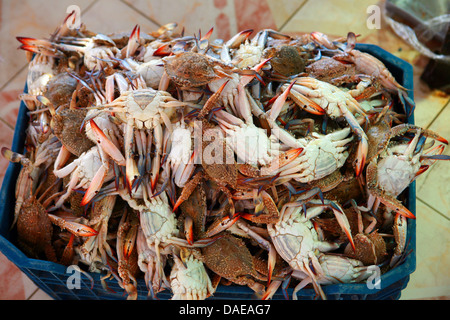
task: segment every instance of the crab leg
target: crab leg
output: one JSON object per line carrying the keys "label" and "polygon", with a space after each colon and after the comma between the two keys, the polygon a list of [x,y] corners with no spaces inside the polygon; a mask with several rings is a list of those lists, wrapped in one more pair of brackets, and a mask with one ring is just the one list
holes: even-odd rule
{"label": "crab leg", "polygon": [[92,199],[99,191],[100,190],[107,175],[109,171],[109,163],[106,158],[106,156],[101,148],[98,148],[102,163],[102,164],[92,179],[92,180],[82,199],[81,204],[83,206],[89,203]]}
{"label": "crab leg", "polygon": [[126,161],[121,152],[108,138],[103,132],[97,125],[94,120],[90,120],[90,125],[98,140],[97,141],[100,147],[101,148],[118,164],[122,166],[126,165]]}
{"label": "crab leg", "polygon": [[239,219],[236,223],[238,227],[242,229],[244,231],[251,237],[258,242],[259,245],[264,249],[268,251],[268,277],[267,284],[270,285],[271,280],[276,261],[276,256],[277,254],[275,249],[273,245],[268,241],[252,230],[251,230],[245,222]]}
{"label": "crab leg", "polygon": [[161,165],[161,157],[163,145],[163,132],[161,124],[155,120],[154,134],[155,140],[155,155],[153,159],[151,175],[151,183],[152,193],[155,189],[155,187],[157,182],[159,178],[159,173]]}
{"label": "crab leg", "polygon": [[63,230],[67,230],[73,234],[79,236],[85,237],[94,236],[98,234],[98,232],[90,227],[87,226],[79,223],[73,222],[68,221],[62,218],[52,214],[48,214],[48,216],[52,222],[53,223],[58,226]]}
{"label": "crab leg", "polygon": [[338,203],[334,202],[330,200],[324,199],[323,201],[321,200],[310,200],[309,202],[310,204],[314,204],[320,207],[325,207],[331,209],[338,223],[346,235],[354,251],[355,247],[351,232],[350,225],[346,215],[345,214],[343,210]]}
{"label": "crab leg", "polygon": [[207,101],[204,105],[202,109],[199,113],[198,115],[198,119],[202,119],[206,117],[213,108],[215,107],[219,100],[220,95],[224,89],[228,82],[229,81],[225,81],[222,85]]}

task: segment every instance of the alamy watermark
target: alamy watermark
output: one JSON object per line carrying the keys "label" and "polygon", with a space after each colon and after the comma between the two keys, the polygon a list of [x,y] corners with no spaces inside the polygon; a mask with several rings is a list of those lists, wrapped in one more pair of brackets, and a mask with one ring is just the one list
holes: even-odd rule
{"label": "alamy watermark", "polygon": [[366,25],[368,29],[381,29],[381,8],[377,5],[371,5],[367,7],[366,12],[369,15],[366,20]]}

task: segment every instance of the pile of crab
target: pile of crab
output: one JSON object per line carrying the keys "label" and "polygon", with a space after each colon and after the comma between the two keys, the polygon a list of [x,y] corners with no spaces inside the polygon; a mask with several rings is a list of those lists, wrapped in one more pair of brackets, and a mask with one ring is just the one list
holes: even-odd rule
{"label": "pile of crab", "polygon": [[318,32],[294,37],[271,30],[262,30],[252,36],[252,30],[242,31],[227,41],[211,39],[212,29],[204,35],[187,36],[176,32],[177,24],[169,24],[146,34],[137,26],[129,33],[105,35],[88,31],[83,24],[79,29],[67,29],[66,22],[74,17],[72,13],[48,39],[18,38],[29,59],[28,92],[21,95],[30,116],[24,155],[2,148],[3,157],[23,165],[16,186],[16,202],[13,227],[17,232],[17,245],[30,257],[78,267],[81,272],[102,272],[102,283],[107,291],[107,279],[114,277],[132,300],[138,298],[137,281],[143,277],[151,298],[165,290],[173,293],[173,299],[203,299],[213,296],[218,285],[236,284],[250,287],[258,298],[270,299],[278,289],[294,288],[292,297],[305,286],[312,286],[318,296],[326,299],[322,285],[365,281],[372,273],[370,267],[377,266],[384,273],[402,263],[407,253],[407,220],[416,218],[405,205],[407,186],[438,160],[449,160],[442,153],[448,141],[434,132],[405,122],[414,105],[408,93],[377,58],[355,49],[355,34],[333,41]]}

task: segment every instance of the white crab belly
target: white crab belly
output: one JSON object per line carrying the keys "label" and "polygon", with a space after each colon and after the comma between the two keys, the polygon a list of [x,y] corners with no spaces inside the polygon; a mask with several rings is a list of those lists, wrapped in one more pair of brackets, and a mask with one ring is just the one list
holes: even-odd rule
{"label": "white crab belly", "polygon": [[244,44],[240,46],[240,47],[236,52],[233,62],[239,68],[243,68],[252,67],[259,63],[261,61],[262,55],[262,50],[260,47],[248,44]]}
{"label": "white crab belly", "polygon": [[278,154],[277,145],[273,143],[267,136],[265,130],[252,125],[242,127],[238,127],[233,131],[228,133],[226,140],[227,144],[230,145],[233,150],[236,154],[240,163],[246,163],[254,165],[264,165],[268,163],[273,159],[274,155]]}
{"label": "white crab belly", "polygon": [[149,207],[141,211],[140,216],[140,220],[143,232],[149,245],[154,243],[158,241],[162,242],[168,239],[174,235],[178,232],[176,225],[176,221],[175,216],[167,203],[162,202],[156,203]]}
{"label": "white crab belly", "polygon": [[300,269],[301,261],[308,256],[308,253],[314,250],[314,240],[317,240],[317,235],[311,231],[312,226],[311,222],[308,221],[304,223],[290,221],[289,223],[281,221],[273,226],[268,225],[268,230],[276,250],[285,261],[288,262],[291,267],[295,269]]}
{"label": "white crab belly", "polygon": [[294,179],[298,181],[304,183],[320,179],[327,176],[332,173],[343,165],[348,156],[348,151],[339,152],[329,139],[317,139],[309,142],[305,150],[304,154],[300,156],[302,175]]}
{"label": "white crab belly", "polygon": [[377,178],[379,187],[395,197],[399,195],[411,182],[414,178],[415,174],[418,170],[418,166],[411,166],[409,162],[405,160],[402,160],[395,156],[389,156],[382,159],[378,164]]}
{"label": "white crab belly", "polygon": [[184,263],[186,267],[185,269],[180,269],[175,265],[173,266],[170,277],[171,281],[171,288],[174,294],[173,299],[176,300],[204,300],[207,296],[212,287],[209,277],[202,262],[191,257]]}

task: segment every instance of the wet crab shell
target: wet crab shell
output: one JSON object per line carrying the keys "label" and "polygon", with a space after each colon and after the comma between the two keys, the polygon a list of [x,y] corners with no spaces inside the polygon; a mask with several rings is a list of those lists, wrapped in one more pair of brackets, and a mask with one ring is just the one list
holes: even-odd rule
{"label": "wet crab shell", "polygon": [[196,87],[205,85],[214,80],[219,78],[214,67],[214,62],[206,56],[195,52],[186,52],[175,56],[164,58],[164,67],[166,72],[172,81],[174,81],[178,86],[185,87]]}

